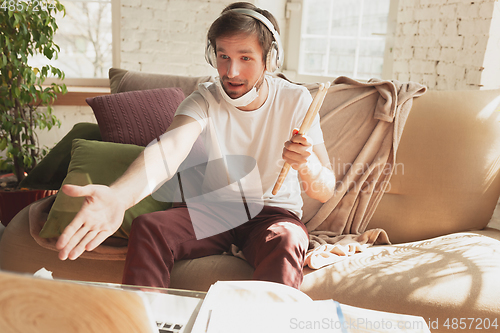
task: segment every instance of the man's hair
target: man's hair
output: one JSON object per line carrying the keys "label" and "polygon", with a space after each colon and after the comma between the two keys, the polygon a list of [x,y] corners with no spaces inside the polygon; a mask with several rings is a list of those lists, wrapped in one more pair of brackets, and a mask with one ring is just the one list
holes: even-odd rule
{"label": "man's hair", "polygon": [[216,39],[220,37],[225,37],[240,34],[248,35],[255,34],[258,38],[261,47],[263,51],[263,61],[266,62],[266,57],[274,40],[273,34],[268,29],[265,24],[254,18],[241,13],[231,11],[232,9],[241,8],[251,9],[265,16],[273,24],[276,31],[280,33],[279,27],[277,21],[273,15],[266,10],[261,9],[250,3],[246,2],[237,2],[227,6],[221,13],[221,14],[212,24],[208,32],[208,40],[216,51]]}

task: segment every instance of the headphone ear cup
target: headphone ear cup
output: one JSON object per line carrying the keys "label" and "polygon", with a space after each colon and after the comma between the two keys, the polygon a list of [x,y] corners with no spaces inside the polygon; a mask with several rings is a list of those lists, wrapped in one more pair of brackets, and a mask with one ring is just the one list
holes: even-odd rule
{"label": "headphone ear cup", "polygon": [[266,58],[266,67],[267,71],[271,73],[275,72],[278,68],[278,49],[277,44],[276,42],[272,42],[272,44]]}
{"label": "headphone ear cup", "polygon": [[216,57],[215,50],[209,41],[208,40],[205,54],[205,58],[208,63],[214,68],[217,68],[217,61]]}

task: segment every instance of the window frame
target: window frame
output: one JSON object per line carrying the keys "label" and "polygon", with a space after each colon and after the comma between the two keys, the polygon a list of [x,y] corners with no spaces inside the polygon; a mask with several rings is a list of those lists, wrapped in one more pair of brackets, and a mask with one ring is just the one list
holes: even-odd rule
{"label": "window frame", "polygon": [[[315,82],[327,81],[328,80],[332,81],[336,77],[327,76],[299,74],[300,58],[299,60],[300,53],[302,29],[302,12],[304,7],[303,0],[292,0],[286,4],[287,32],[287,40],[285,48],[285,64],[283,73],[289,78],[294,81],[310,83]],[[384,51],[384,60],[382,74],[382,79],[391,79],[393,75],[393,53],[392,53],[397,23],[397,16],[399,0],[390,0],[390,4],[387,22],[387,30]]]}
{"label": "window frame", "polygon": [[[121,8],[120,0],[111,0],[112,30],[112,67],[119,68],[121,63],[120,54],[120,21],[121,17],[120,6]],[[69,92],[71,92],[71,87],[109,87],[109,78],[66,78],[62,80],[50,77],[45,80],[44,85],[49,85],[53,83],[64,84],[68,87]]]}

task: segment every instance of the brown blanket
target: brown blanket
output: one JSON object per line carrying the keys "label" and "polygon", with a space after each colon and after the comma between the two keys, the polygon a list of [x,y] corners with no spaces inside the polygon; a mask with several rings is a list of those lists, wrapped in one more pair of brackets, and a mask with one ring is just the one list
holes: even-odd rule
{"label": "brown blanket", "polygon": [[385,231],[379,229],[367,230],[368,224],[387,186],[396,166],[396,154],[404,126],[410,111],[413,99],[425,93],[427,87],[411,82],[405,84],[395,81],[370,80],[367,84],[344,77],[338,77],[330,89],[320,112],[325,141],[337,181],[335,194],[328,202],[319,205],[304,197],[306,207],[313,207],[308,211],[304,210],[304,221],[310,234],[310,248],[305,263],[312,268],[318,268],[342,259],[373,244],[389,244],[389,238]]}

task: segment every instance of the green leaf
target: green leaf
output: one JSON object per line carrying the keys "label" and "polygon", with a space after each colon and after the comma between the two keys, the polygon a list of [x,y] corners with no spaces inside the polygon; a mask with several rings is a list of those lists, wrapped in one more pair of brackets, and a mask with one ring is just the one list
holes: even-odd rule
{"label": "green leaf", "polygon": [[23,160],[24,166],[30,168],[32,164],[32,160],[31,156],[27,155],[24,155]]}
{"label": "green leaf", "polygon": [[14,147],[12,145],[7,147],[10,148],[8,153],[10,154],[10,158],[12,158],[18,155],[19,153],[19,149]]}
{"label": "green leaf", "polygon": [[[0,55],[0,146],[6,153],[7,158],[18,167],[29,169],[37,162],[46,150],[41,148],[36,140],[39,130],[60,126],[60,121],[52,114],[50,106],[47,111],[45,107],[37,109],[38,105],[45,106],[55,98],[56,93],[68,91],[65,85],[53,85],[47,89],[41,86],[46,77],[50,74],[64,79],[64,72],[48,64],[48,60],[58,56],[60,49],[55,43],[53,39],[58,28],[55,16],[58,11],[65,15],[65,8],[59,1],[44,0],[44,4],[55,4],[53,9],[34,12],[33,7],[37,4],[33,1],[21,0],[10,1],[0,0],[3,3],[15,5],[15,10],[3,10],[0,14],[0,47],[2,51]],[[28,63],[28,59],[35,56],[41,56],[46,64],[33,69]],[[5,159],[0,157],[0,166],[4,165]],[[18,9],[21,5],[23,10]]]}
{"label": "green leaf", "polygon": [[0,151],[4,151],[6,149],[7,145],[7,138],[5,137],[3,137],[1,141],[0,139]]}

